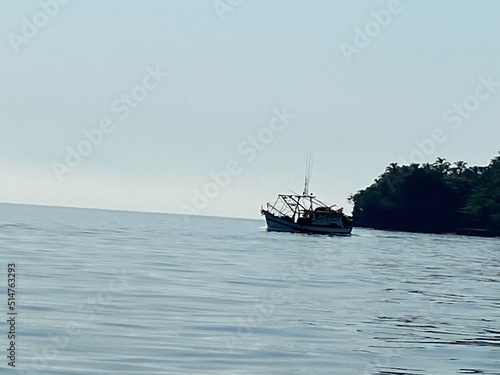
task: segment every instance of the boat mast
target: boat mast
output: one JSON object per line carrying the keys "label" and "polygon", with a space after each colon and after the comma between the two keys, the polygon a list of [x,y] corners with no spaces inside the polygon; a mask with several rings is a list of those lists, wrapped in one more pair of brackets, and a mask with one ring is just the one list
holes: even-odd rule
{"label": "boat mast", "polygon": [[310,153],[306,163],[305,180],[303,195],[304,197],[308,196],[310,203],[310,209],[312,212],[312,198],[309,194],[309,186],[312,175],[313,160],[313,156],[312,153]]}
{"label": "boat mast", "polygon": [[309,196],[309,185],[312,175],[313,158],[312,154],[310,154],[307,160],[306,165],[305,178],[305,182],[303,194],[305,196]]}

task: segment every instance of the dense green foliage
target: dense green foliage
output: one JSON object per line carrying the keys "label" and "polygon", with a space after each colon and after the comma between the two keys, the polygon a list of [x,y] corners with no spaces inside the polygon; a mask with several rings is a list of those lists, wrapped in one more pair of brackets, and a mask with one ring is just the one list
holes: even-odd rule
{"label": "dense green foliage", "polygon": [[349,198],[354,204],[353,217],[355,225],[380,229],[388,229],[423,232],[451,232],[464,228],[477,228],[495,231],[500,231],[500,152],[486,167],[470,167],[463,161],[456,162],[452,165],[443,158],[439,158],[432,164],[400,166],[395,163],[390,164],[382,175],[378,177],[372,185]]}

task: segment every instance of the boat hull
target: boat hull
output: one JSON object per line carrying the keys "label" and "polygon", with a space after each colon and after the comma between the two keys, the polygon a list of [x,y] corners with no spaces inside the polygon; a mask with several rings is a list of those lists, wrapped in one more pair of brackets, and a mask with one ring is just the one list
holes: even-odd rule
{"label": "boat hull", "polygon": [[267,211],[263,211],[267,224],[267,230],[270,231],[280,232],[301,233],[317,234],[334,235],[350,235],[352,231],[352,227],[335,227],[323,225],[302,225],[288,219],[276,216]]}

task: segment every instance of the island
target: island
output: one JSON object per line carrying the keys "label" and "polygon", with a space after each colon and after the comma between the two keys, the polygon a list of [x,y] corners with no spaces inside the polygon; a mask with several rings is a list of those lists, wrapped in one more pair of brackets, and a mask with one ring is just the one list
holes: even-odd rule
{"label": "island", "polygon": [[500,236],[500,153],[486,166],[469,166],[465,161],[458,161],[452,164],[443,158],[437,158],[434,163],[403,165],[391,163],[372,185],[350,196],[349,200],[353,205],[353,226],[387,230],[433,233],[451,233],[482,236]]}

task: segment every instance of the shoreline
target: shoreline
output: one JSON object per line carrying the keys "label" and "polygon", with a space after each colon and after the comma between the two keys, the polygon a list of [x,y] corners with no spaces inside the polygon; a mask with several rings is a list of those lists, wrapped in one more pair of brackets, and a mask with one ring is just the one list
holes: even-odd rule
{"label": "shoreline", "polygon": [[500,238],[500,230],[489,229],[481,228],[457,228],[453,230],[440,231],[436,230],[432,231],[433,230],[417,229],[407,229],[387,227],[380,227],[365,225],[358,225],[354,223],[352,228],[361,228],[378,230],[403,232],[412,233],[439,234],[450,234],[457,235],[474,237],[495,238]]}

